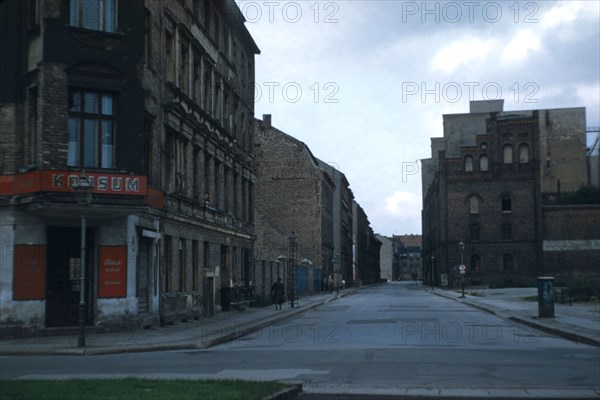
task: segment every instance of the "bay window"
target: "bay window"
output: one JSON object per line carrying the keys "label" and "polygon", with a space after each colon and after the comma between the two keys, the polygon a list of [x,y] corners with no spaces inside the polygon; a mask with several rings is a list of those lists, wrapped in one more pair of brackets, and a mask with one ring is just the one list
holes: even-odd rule
{"label": "bay window", "polygon": [[113,94],[83,89],[71,89],[69,95],[68,142],[68,165],[95,168],[115,168],[115,147],[116,115],[115,98]]}

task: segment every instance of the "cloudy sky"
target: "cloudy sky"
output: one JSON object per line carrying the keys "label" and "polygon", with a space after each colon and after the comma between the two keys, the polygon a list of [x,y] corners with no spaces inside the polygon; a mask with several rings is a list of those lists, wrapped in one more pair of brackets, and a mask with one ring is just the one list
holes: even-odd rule
{"label": "cloudy sky", "polygon": [[261,50],[256,59],[256,117],[271,113],[274,126],[306,143],[317,157],[339,168],[347,176],[356,199],[365,210],[375,231],[384,235],[420,233],[421,188],[420,159],[430,157],[430,138],[442,136],[442,114],[468,113],[470,100],[505,98],[504,110],[587,107],[587,126],[600,126],[600,42],[600,1],[594,1],[464,1],[453,2],[376,0],[308,1],[241,1],[237,2],[246,19],[246,25]]}

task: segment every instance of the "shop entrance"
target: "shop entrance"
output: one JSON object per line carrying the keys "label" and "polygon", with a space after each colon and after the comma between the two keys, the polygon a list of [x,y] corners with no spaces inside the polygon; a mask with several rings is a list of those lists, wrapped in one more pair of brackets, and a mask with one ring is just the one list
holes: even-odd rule
{"label": "shop entrance", "polygon": [[[80,240],[81,234],[80,228],[62,227],[47,227],[47,274],[46,307],[45,318],[47,327],[55,327],[74,326],[78,325],[78,308],[80,300],[81,246]],[[92,305],[90,300],[93,277],[91,265],[93,244],[92,230],[87,231],[87,247],[86,256],[87,260],[86,287],[87,321],[90,321]]]}

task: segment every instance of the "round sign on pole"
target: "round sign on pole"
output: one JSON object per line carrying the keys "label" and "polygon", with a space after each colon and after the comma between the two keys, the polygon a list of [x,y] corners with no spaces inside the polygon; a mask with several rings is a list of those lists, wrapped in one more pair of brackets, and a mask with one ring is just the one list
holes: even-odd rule
{"label": "round sign on pole", "polygon": [[460,265],[459,268],[460,273],[463,274],[466,272],[466,266],[464,265]]}

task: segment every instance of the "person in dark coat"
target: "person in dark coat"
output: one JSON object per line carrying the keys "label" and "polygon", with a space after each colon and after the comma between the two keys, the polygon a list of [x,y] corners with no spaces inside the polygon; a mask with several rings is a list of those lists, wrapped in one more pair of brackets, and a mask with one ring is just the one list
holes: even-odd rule
{"label": "person in dark coat", "polygon": [[271,290],[271,294],[272,302],[276,305],[276,309],[282,309],[282,305],[284,302],[284,293],[285,295],[284,286],[282,282],[281,283],[281,278],[277,278],[277,282],[273,283]]}

